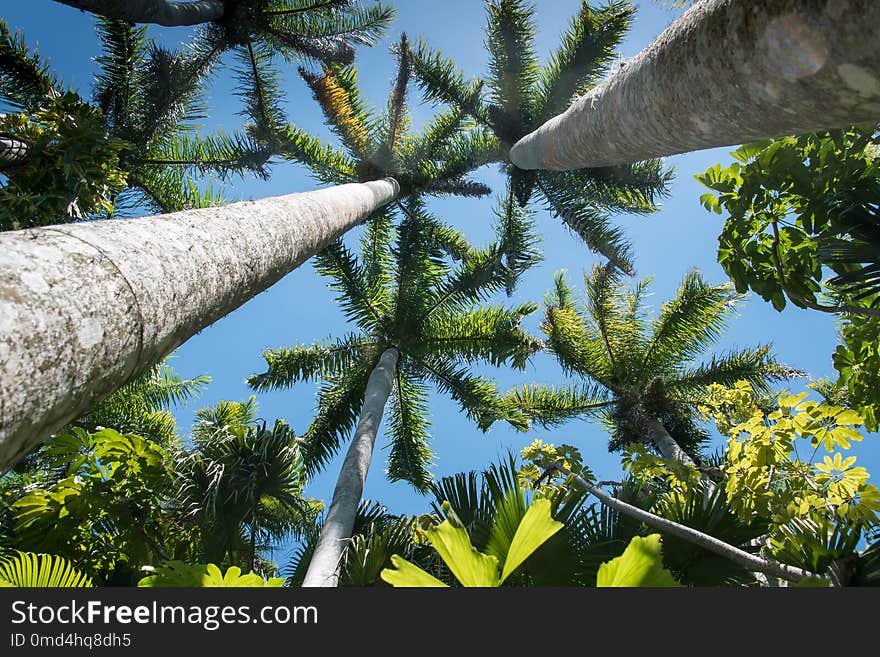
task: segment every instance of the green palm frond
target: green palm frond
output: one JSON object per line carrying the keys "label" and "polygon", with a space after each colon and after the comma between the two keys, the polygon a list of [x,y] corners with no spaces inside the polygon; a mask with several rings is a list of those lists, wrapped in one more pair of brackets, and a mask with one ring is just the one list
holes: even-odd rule
{"label": "green palm frond", "polygon": [[516,388],[504,394],[504,401],[511,409],[515,409],[531,422],[535,422],[546,428],[555,428],[572,419],[594,418],[607,412],[613,403],[602,385],[585,383],[580,385],[558,386],[533,385]]}
{"label": "green palm frond", "polygon": [[515,308],[509,309],[496,306],[475,308],[468,311],[454,310],[437,311],[428,318],[424,330],[426,337],[422,344],[425,352],[444,355],[448,358],[469,362],[483,361],[498,367],[507,364],[516,369],[524,369],[528,360],[542,345],[519,326],[524,318],[538,310],[537,304],[527,303]]}
{"label": "green palm frond", "polygon": [[121,21],[99,18],[96,25],[97,33],[103,51],[95,60],[98,66],[92,95],[96,103],[105,115],[109,123],[125,136],[130,136],[135,128],[134,124],[142,112],[140,87],[143,83],[144,66],[152,41],[148,38],[146,27],[133,27]]}
{"label": "green palm frond", "polygon": [[706,387],[714,383],[727,387],[732,387],[739,381],[748,381],[760,393],[770,393],[770,383],[807,375],[797,370],[781,365],[775,359],[769,346],[765,346],[750,348],[713,356],[709,362],[690,368],[685,368],[665,384],[668,390],[689,399],[699,399]]}
{"label": "green palm frond", "polygon": [[273,64],[275,52],[264,43],[248,43],[245,48],[237,49],[236,54],[238,62],[234,72],[238,82],[237,95],[243,100],[244,108],[242,114],[251,121],[250,131],[258,140],[275,146],[278,137],[278,133],[286,123],[285,115],[281,107],[284,98],[281,89],[281,83],[278,73]]}
{"label": "green palm frond", "polygon": [[335,456],[341,445],[351,434],[357,424],[363,401],[367,381],[379,356],[373,359],[359,363],[324,380],[318,394],[318,405],[316,415],[303,438],[303,460],[310,476],[321,469]]}
{"label": "green palm frond", "polygon": [[536,119],[543,122],[565,111],[576,96],[583,93],[599,81],[608,71],[616,55],[616,50],[622,41],[636,9],[627,1],[613,0],[605,7],[593,8],[587,0],[582,0],[580,9],[561,38],[561,45],[553,54],[547,66],[542,69],[540,79],[541,94],[536,104]]}
{"label": "green palm frond", "polygon": [[610,219],[588,191],[576,185],[560,184],[558,177],[539,175],[539,186],[547,208],[553,215],[559,217],[570,231],[579,237],[587,247],[605,257],[618,270],[625,273],[632,273],[634,269],[630,245],[627,241],[622,230],[612,224]]}
{"label": "green palm frond", "polygon": [[340,241],[336,241],[316,256],[316,268],[318,273],[331,279],[330,287],[337,292],[337,300],[340,304],[344,313],[349,320],[354,322],[365,332],[383,324],[383,317],[390,301],[385,288],[375,287],[371,288],[367,287],[367,277],[363,266],[349,249]]}
{"label": "green palm frond", "polygon": [[502,126],[498,116],[494,117],[494,127],[503,141],[513,143],[524,135],[534,118],[534,99],[533,90],[538,80],[540,70],[535,49],[535,8],[523,0],[496,0],[488,4],[487,46],[490,58],[489,62],[491,98],[510,126]]}
{"label": "green palm frond", "polygon": [[[433,117],[420,136],[415,136],[411,141],[410,148],[411,154],[409,159],[415,162],[433,161],[437,159],[440,149],[452,138],[464,128],[469,126],[468,120],[461,110],[457,108],[453,108]],[[412,65],[412,55],[410,51],[410,62]]]}
{"label": "green palm frond", "polygon": [[0,19],[0,101],[21,110],[34,111],[47,99],[61,94],[60,83],[47,64],[36,51],[31,52],[20,33],[13,34],[5,20]]}
{"label": "green palm frond", "polygon": [[[766,534],[768,523],[759,518],[754,518],[746,525],[730,511],[723,487],[716,487],[707,495],[702,485],[688,489],[683,498],[679,495],[666,495],[659,499],[653,511],[665,519],[696,529],[747,552],[756,553],[760,548],[760,543],[755,541]],[[664,564],[675,576],[678,581],[690,586],[744,585],[755,581],[755,575],[728,559],[717,555],[675,536],[662,534]]]}
{"label": "green palm frond", "polygon": [[289,388],[298,382],[318,379],[349,368],[372,351],[373,345],[358,334],[349,334],[341,338],[332,338],[320,343],[305,347],[296,347],[264,351],[263,356],[268,368],[265,373],[249,377],[247,383],[254,390],[263,392]]}
{"label": "green palm frond", "polygon": [[290,123],[279,135],[279,150],[287,157],[301,162],[307,166],[316,179],[324,183],[342,184],[352,182],[357,182],[358,178],[355,162],[344,153],[329,145],[325,145],[318,139],[309,135]]}
{"label": "green palm frond", "polygon": [[434,357],[419,358],[413,357],[423,369],[426,377],[442,392],[458,403],[461,409],[482,431],[486,431],[495,422],[502,419],[508,419],[503,401],[494,382],[488,378],[474,375],[465,368],[456,366],[444,360]]}
{"label": "green palm frond", "polygon": [[128,181],[130,188],[127,202],[118,203],[113,212],[123,216],[127,210],[137,210],[139,204],[145,204],[157,213],[168,213],[188,209],[215,207],[232,201],[209,185],[202,187],[194,180],[187,176],[185,171],[172,167],[161,168],[144,166],[129,174]]}
{"label": "green palm frond", "polygon": [[481,81],[467,82],[463,74],[452,59],[446,57],[438,50],[433,50],[420,39],[413,53],[413,68],[422,91],[424,101],[447,104],[472,116],[485,126],[490,126],[488,110],[482,99],[482,85]]}
{"label": "green palm frond", "polygon": [[690,361],[702,353],[719,339],[729,317],[735,312],[737,304],[744,299],[744,295],[737,295],[731,285],[711,285],[704,281],[699,272],[690,271],[680,285],[674,298],[662,305],[660,315],[653,321],[651,341],[644,352],[643,366],[660,370],[673,367],[678,363]]}
{"label": "green palm frond", "polygon": [[93,587],[92,581],[89,577],[75,569],[72,563],[62,557],[46,554],[38,554],[27,552],[16,552],[0,560],[0,587],[57,588],[86,587]]}
{"label": "green palm frond", "polygon": [[143,66],[139,96],[140,110],[136,125],[131,126],[135,143],[149,146],[155,140],[165,138],[194,128],[196,124],[207,116],[207,106],[204,95],[204,86],[212,70],[219,60],[220,49],[205,49],[192,47],[177,54],[153,44]]}
{"label": "green palm frond", "polygon": [[[370,46],[375,46],[393,22],[395,15],[394,7],[377,2],[369,7],[350,2],[312,2],[308,5],[290,1],[283,3],[288,6],[267,12],[272,31],[298,35],[306,39],[324,39]],[[321,59],[328,63],[351,63],[334,60]],[[284,53],[288,56],[294,53]]]}
{"label": "green palm frond", "polygon": [[430,423],[427,418],[428,414],[428,390],[424,384],[406,377],[398,367],[388,413],[389,426],[388,432],[391,443],[391,452],[389,457],[387,473],[391,481],[407,481],[419,491],[424,492],[428,490],[433,480],[430,470],[433,465],[433,454],[428,445]]}
{"label": "green palm frond", "polygon": [[211,135],[178,135],[153,147],[139,163],[143,167],[177,168],[187,175],[205,175],[211,173],[216,174],[222,180],[234,174],[240,174],[247,171],[264,180],[268,179],[269,174],[267,165],[272,153],[267,147],[259,144],[250,137],[240,134],[229,135],[222,131]]}
{"label": "green palm frond", "polygon": [[[547,309],[542,329],[548,338],[546,342],[549,351],[554,354],[565,372],[586,376],[599,380],[607,380],[614,368],[614,364],[604,341],[594,325],[588,323],[572,304],[559,307],[551,305]],[[565,295],[570,292],[560,274],[557,280],[557,295],[564,301],[570,301]]]}
{"label": "green palm frond", "polygon": [[210,450],[214,440],[220,434],[242,434],[250,427],[256,424],[257,407],[256,398],[252,396],[244,402],[236,402],[226,400],[219,402],[216,406],[200,409],[195,413],[195,421],[192,427],[191,434],[197,445],[205,445]]}

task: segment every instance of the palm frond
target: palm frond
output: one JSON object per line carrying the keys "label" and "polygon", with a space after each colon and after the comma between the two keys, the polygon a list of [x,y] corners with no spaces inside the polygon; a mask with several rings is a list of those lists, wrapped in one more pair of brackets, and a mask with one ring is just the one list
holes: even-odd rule
{"label": "palm frond", "polygon": [[22,34],[13,34],[5,20],[0,19],[0,101],[20,110],[34,111],[48,98],[54,97],[61,94],[60,82],[50,70],[49,66],[36,51],[32,52],[27,46]]}
{"label": "palm frond", "polygon": [[735,312],[737,304],[744,299],[744,295],[737,295],[730,284],[714,285],[707,284],[698,272],[690,271],[677,289],[676,296],[662,306],[660,314],[653,322],[652,337],[644,354],[643,365],[658,371],[676,364],[689,362],[717,341],[726,324],[726,320]]}
{"label": "palm frond", "polygon": [[337,291],[337,300],[348,319],[354,322],[364,331],[368,332],[383,324],[389,301],[384,287],[367,288],[367,277],[363,267],[341,240],[333,243],[316,256],[316,268],[318,273],[331,279],[330,287]]}
{"label": "palm frond", "polygon": [[248,172],[264,180],[269,178],[268,163],[272,155],[271,149],[242,134],[227,134],[222,131],[209,135],[177,135],[151,148],[144,158],[139,161],[139,166],[176,168],[186,175],[200,175],[215,174],[222,180],[234,175],[241,175]]}
{"label": "palm frond", "polygon": [[442,103],[450,105],[473,117],[486,127],[490,126],[488,111],[482,100],[482,83],[478,81],[466,82],[463,74],[452,59],[446,57],[438,50],[433,50],[421,39],[413,52],[413,69],[423,93],[423,100],[427,102]]}
{"label": "palm frond", "polygon": [[546,428],[554,428],[560,426],[573,419],[591,418],[605,413],[614,402],[608,398],[607,390],[602,385],[585,383],[580,385],[560,386],[532,385],[516,388],[504,394],[504,403],[530,421],[535,422]]}
{"label": "palm frond", "polygon": [[99,18],[96,27],[102,50],[96,61],[98,68],[94,81],[92,97],[117,132],[126,137],[134,134],[137,128],[136,124],[142,113],[140,88],[144,83],[145,64],[152,42],[148,37],[146,26],[134,27],[122,21]]}
{"label": "palm frond", "polygon": [[387,473],[391,481],[407,481],[421,492],[426,492],[430,487],[433,480],[431,473],[433,453],[428,446],[429,432],[428,407],[427,402],[428,390],[423,384],[407,377],[399,367],[396,373],[393,392],[388,413],[389,424],[388,431],[391,442],[391,452],[389,457]]}
{"label": "palm frond", "polygon": [[374,121],[370,111],[361,100],[357,87],[357,74],[353,67],[325,67],[322,76],[317,76],[302,68],[298,69],[300,74],[312,91],[333,131],[338,135],[349,152],[363,159],[368,158],[371,150],[371,127]]}
{"label": "palm frond", "polygon": [[331,376],[335,373],[350,368],[373,350],[373,344],[360,335],[349,334],[341,338],[332,338],[308,347],[296,347],[268,350],[262,353],[268,369],[263,373],[249,377],[247,383],[253,390],[263,392],[290,388],[296,383]]}
{"label": "palm frond", "polygon": [[344,440],[348,439],[357,424],[363,402],[367,380],[375,365],[378,354],[374,359],[360,361],[351,367],[325,379],[318,393],[318,405],[316,414],[303,438],[303,461],[310,476],[319,471],[335,456]]}
{"label": "palm frond", "polygon": [[[510,130],[500,130],[502,141],[513,143],[524,135],[534,118],[534,89],[538,80],[539,69],[535,47],[536,30],[533,6],[522,0],[496,0],[488,4],[487,46],[490,58],[489,63],[490,72],[489,83],[493,103],[514,124]],[[496,118],[495,126],[497,132],[500,127]]]}
{"label": "palm frond", "polygon": [[624,273],[632,273],[634,269],[630,245],[627,241],[622,230],[612,225],[610,219],[602,208],[596,202],[595,197],[577,185],[563,183],[556,176],[539,174],[539,188],[551,214],[557,217],[593,251],[602,255],[618,270]]}
{"label": "palm frond", "polygon": [[543,260],[543,255],[536,245],[541,241],[536,231],[531,212],[517,203],[512,188],[509,188],[506,200],[496,206],[497,227],[496,231],[507,271],[506,290],[508,297],[512,294],[522,275],[529,269]]}
{"label": "palm frond", "polygon": [[504,404],[493,381],[485,377],[473,375],[466,369],[436,358],[422,358],[413,356],[424,372],[426,378],[432,381],[440,391],[448,395],[457,402],[462,410],[483,431],[487,431],[496,420],[507,419]]}
{"label": "palm frond", "polygon": [[0,560],[0,586],[37,588],[56,587],[93,587],[92,581],[89,577],[75,569],[72,563],[62,557],[46,554],[38,554],[27,552],[17,552]]}
{"label": "palm frond", "polygon": [[322,144],[319,139],[309,135],[290,123],[278,136],[280,153],[285,157],[304,164],[320,182],[334,184],[343,184],[357,181],[357,175],[355,163],[344,153],[329,145]]}
{"label": "palm frond", "polygon": [[264,41],[253,43],[249,41],[245,48],[236,49],[237,64],[234,71],[238,83],[236,93],[245,102],[242,114],[250,120],[249,132],[261,142],[271,145],[277,145],[278,134],[286,123],[285,115],[281,107],[283,100],[280,78],[273,64],[275,53]]}
{"label": "palm frond", "polygon": [[630,25],[635,9],[629,2],[613,0],[605,7],[593,8],[587,0],[582,0],[580,9],[561,38],[561,46],[553,53],[547,66],[542,69],[540,77],[540,96],[536,103],[536,119],[541,123],[566,110],[576,95],[582,94],[606,75],[616,55],[616,51]]}
{"label": "palm frond", "polygon": [[458,309],[434,312],[428,319],[423,330],[425,337],[417,349],[421,352],[467,363],[482,361],[498,367],[507,364],[516,369],[524,369],[529,358],[541,347],[541,343],[520,327],[523,318],[535,312],[538,308],[537,304],[527,303],[515,308],[509,309],[497,306],[476,308],[464,311]]}
{"label": "palm frond", "polygon": [[710,361],[692,368],[684,368],[677,376],[665,383],[667,390],[682,398],[696,400],[705,392],[706,387],[714,383],[727,387],[732,387],[739,381],[748,381],[760,393],[770,393],[770,383],[807,375],[802,372],[779,364],[772,355],[770,346],[760,346],[713,356]]}

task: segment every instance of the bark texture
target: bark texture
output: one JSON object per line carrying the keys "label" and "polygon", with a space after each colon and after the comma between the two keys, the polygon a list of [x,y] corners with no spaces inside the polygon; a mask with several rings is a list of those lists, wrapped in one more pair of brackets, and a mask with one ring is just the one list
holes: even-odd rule
{"label": "bark texture", "polygon": [[347,541],[351,536],[357,511],[372,458],[373,449],[385,406],[392,389],[399,353],[397,349],[391,348],[384,352],[367,382],[364,402],[354,438],[344,460],[335,488],[331,504],[303,583],[303,587],[335,587],[338,581],[340,561]]}
{"label": "bark texture", "polygon": [[392,179],[361,184],[349,184],[306,193],[131,220],[109,220],[0,233],[0,468],[8,465],[200,331],[266,289],[399,194],[399,185]]}
{"label": "bark texture", "polygon": [[27,160],[30,152],[30,144],[7,134],[0,134],[0,169],[12,167],[22,164]]}
{"label": "bark texture", "polygon": [[766,138],[831,129],[880,119],[880,3],[876,0],[706,0],[693,6],[641,53],[600,86],[573,103],[570,108],[518,142],[510,151],[510,159],[518,168],[559,170],[610,166],[714,147],[730,146]]}
{"label": "bark texture", "polygon": [[224,13],[224,0],[191,0],[183,2],[174,2],[170,0],[56,0],[57,2],[113,19],[118,19],[133,23],[154,24],[171,27],[195,25],[220,20]]}

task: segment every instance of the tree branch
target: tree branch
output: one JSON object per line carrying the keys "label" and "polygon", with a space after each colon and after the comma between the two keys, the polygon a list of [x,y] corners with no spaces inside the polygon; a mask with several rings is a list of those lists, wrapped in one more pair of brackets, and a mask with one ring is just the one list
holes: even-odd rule
{"label": "tree branch", "polygon": [[806,578],[821,577],[811,572],[749,553],[709,535],[689,527],[674,522],[633,506],[611,496],[556,462],[547,469],[549,473],[557,471],[571,478],[576,486],[595,496],[605,505],[627,516],[640,521],[653,528],[685,540],[728,559],[750,570],[793,582],[798,582]]}

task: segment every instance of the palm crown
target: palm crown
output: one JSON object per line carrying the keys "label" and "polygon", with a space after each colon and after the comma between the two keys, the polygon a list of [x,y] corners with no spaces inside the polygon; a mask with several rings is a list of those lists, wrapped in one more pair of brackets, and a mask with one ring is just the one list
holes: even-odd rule
{"label": "palm crown", "polygon": [[302,380],[321,379],[317,414],[305,436],[304,460],[311,471],[328,462],[354,427],[363,401],[367,380],[384,350],[395,347],[399,353],[391,399],[389,429],[392,441],[388,470],[391,480],[406,480],[424,491],[430,484],[431,451],[428,446],[427,398],[430,384],[452,397],[484,430],[504,412],[493,382],[470,372],[467,366],[478,361],[521,368],[540,344],[519,327],[522,318],[536,310],[534,303],[511,308],[478,305],[507,281],[498,243],[484,249],[465,248],[460,264],[453,265],[446,256],[449,244],[465,245],[464,238],[425,212],[417,200],[409,199],[406,216],[396,230],[386,217],[370,224],[359,259],[338,241],[317,258],[319,271],[332,279],[344,312],[357,328],[355,333],[310,346],[267,351],[264,355],[269,370],[248,380],[251,386],[259,390],[283,388]]}
{"label": "palm crown", "polygon": [[365,102],[358,87],[357,71],[352,67],[326,66],[321,77],[300,68],[300,73],[311,89],[328,123],[341,141],[341,149],[326,145],[291,124],[282,135],[282,151],[286,156],[304,163],[319,180],[334,183],[364,182],[392,176],[400,183],[402,197],[415,193],[439,195],[484,196],[491,192],[485,185],[467,178],[467,174],[485,162],[490,138],[482,131],[471,131],[472,123],[459,111],[448,111],[436,117],[419,136],[412,133],[406,93],[411,79],[412,55],[405,34],[397,47],[398,71],[384,113],[378,113]]}
{"label": "palm crown", "polygon": [[554,426],[574,417],[601,416],[613,432],[611,449],[618,449],[630,442],[646,442],[645,420],[657,420],[686,452],[695,453],[706,436],[695,422],[695,409],[711,383],[732,386],[739,381],[749,381],[758,391],[767,391],[770,383],[799,373],[776,363],[768,345],[737,350],[721,355],[712,355],[708,362],[696,362],[717,341],[727,321],[743,297],[735,293],[729,285],[708,285],[697,272],[690,272],[679,287],[675,297],[663,305],[657,317],[648,318],[644,302],[648,281],[642,281],[627,292],[617,276],[608,268],[597,266],[585,279],[587,295],[585,308],[579,308],[563,274],[557,274],[555,289],[548,295],[545,319],[542,328],[548,337],[546,344],[566,372],[585,379],[583,384],[564,387],[529,386],[514,390],[505,397],[509,403],[543,425]]}
{"label": "palm crown", "polygon": [[525,207],[537,190],[546,207],[595,251],[606,257],[616,268],[631,274],[632,266],[628,245],[621,231],[610,223],[611,212],[644,213],[655,211],[657,198],[663,194],[671,174],[663,171],[658,161],[566,172],[525,172],[507,164],[507,152],[518,140],[564,110],[576,95],[584,93],[600,81],[615,59],[615,50],[625,34],[634,11],[629,2],[614,0],[604,8],[594,9],[585,0],[547,65],[540,66],[535,45],[535,9],[523,0],[495,0],[488,2],[487,47],[490,59],[487,79],[468,82],[454,62],[420,41],[413,55],[413,66],[426,100],[447,104],[472,117],[495,137],[485,145],[506,168],[516,200]]}

